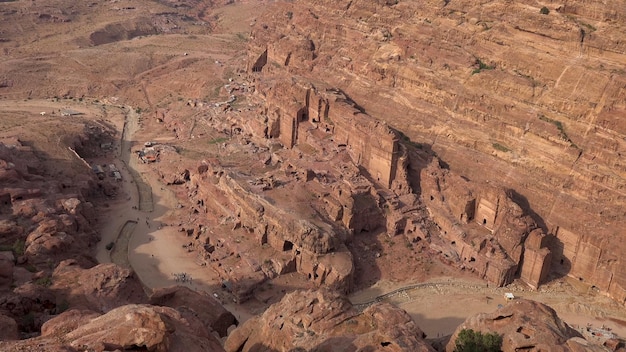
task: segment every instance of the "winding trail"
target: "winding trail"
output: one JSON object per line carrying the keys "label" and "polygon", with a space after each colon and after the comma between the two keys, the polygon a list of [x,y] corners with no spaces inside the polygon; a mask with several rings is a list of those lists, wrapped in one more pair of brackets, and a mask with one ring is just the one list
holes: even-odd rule
{"label": "winding trail", "polygon": [[133,143],[132,137],[139,128],[139,114],[131,108],[127,108],[128,110],[125,121],[122,135],[121,146],[121,152],[120,159],[125,163],[132,178],[137,187],[139,199],[138,206],[139,210],[147,212],[150,212],[154,210],[152,191],[150,185],[146,183],[135,167],[136,160],[131,160],[130,154]]}
{"label": "winding trail", "polygon": [[110,255],[112,262],[126,268],[132,268],[128,257],[129,246],[129,242],[133,232],[137,224],[137,221],[129,220],[124,225],[120,231],[113,247],[111,251]]}

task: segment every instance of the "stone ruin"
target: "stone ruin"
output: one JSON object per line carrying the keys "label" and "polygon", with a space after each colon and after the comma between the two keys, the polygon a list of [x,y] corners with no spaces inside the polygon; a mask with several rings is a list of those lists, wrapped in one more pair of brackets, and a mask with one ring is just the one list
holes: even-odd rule
{"label": "stone ruin", "polygon": [[[367,216],[368,219],[376,219],[377,223],[368,225],[371,229],[382,228],[391,236],[403,234],[411,241],[428,240],[431,246],[462,267],[476,272],[480,277],[500,286],[510,283],[517,275],[524,258],[530,269],[522,270],[525,274],[521,278],[536,288],[549,272],[550,252],[542,241],[533,241],[527,255],[524,251],[524,244],[527,237],[537,226],[510,197],[504,190],[493,189],[487,185],[479,186],[440,167],[438,160],[414,148],[408,141],[400,142],[400,134],[383,123],[360,111],[357,105],[337,90],[325,89],[322,94],[315,88],[292,88],[294,98],[289,99],[289,89],[279,84],[270,89],[266,97],[269,124],[279,121],[278,137],[287,148],[297,145],[299,141],[324,149],[319,141],[327,140],[339,147],[344,147],[354,163],[364,170],[363,174],[373,192],[372,198],[377,199],[381,216]],[[427,215],[420,211],[419,194],[413,193],[412,188],[420,188]],[[364,229],[344,222],[345,226],[356,235]],[[437,226],[434,230],[422,225],[431,221]],[[413,179],[420,179],[419,185],[410,186]],[[328,139],[318,137],[320,132],[330,135]],[[286,107],[281,104],[282,99],[290,102]]]}
{"label": "stone ruin", "polygon": [[289,81],[260,76],[254,68],[247,84],[254,87],[254,97],[259,103],[252,119],[249,114],[221,111],[228,116],[225,120],[212,119],[215,126],[231,134],[235,131],[260,159],[258,172],[246,172],[222,165],[215,159],[203,161],[191,175],[188,194],[197,203],[197,212],[221,214],[219,225],[187,230],[199,252],[199,263],[214,268],[238,301],[245,301],[253,296],[255,288],[267,280],[292,272],[301,273],[315,285],[330,286],[349,293],[353,286],[354,264],[346,243],[363,232],[385,231],[389,237],[403,236],[412,243],[422,242],[441,255],[443,260],[499,286],[506,285],[518,277],[535,288],[547,279],[552,261],[549,238],[515,201],[513,191],[470,181],[442,167],[439,159],[426,147],[410,141],[399,132],[365,113],[341,91],[294,77]]}

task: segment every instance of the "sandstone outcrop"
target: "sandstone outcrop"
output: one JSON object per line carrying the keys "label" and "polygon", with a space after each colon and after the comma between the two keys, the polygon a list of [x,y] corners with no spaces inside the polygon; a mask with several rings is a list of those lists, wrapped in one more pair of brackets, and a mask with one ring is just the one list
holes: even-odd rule
{"label": "sandstone outcrop", "polygon": [[19,335],[18,325],[16,321],[12,318],[4,315],[0,315],[0,341],[18,340],[20,336]]}
{"label": "sandstone outcrop", "polygon": [[492,313],[482,313],[469,318],[457,328],[446,347],[446,351],[453,351],[458,333],[465,328],[486,333],[496,333],[503,337],[502,352],[508,352],[523,350],[532,351],[541,351],[545,350],[556,351],[603,351],[603,346],[589,344],[581,334],[562,321],[553,309],[543,304],[529,300],[517,299],[500,308]]}
{"label": "sandstone outcrop", "polygon": [[229,312],[212,296],[204,292],[194,291],[186,287],[178,286],[163,288],[155,290],[150,296],[149,300],[149,304],[157,306],[164,306],[174,308],[180,310],[191,310],[200,321],[209,329],[216,332],[222,337],[227,336],[227,331],[230,326],[238,324],[236,318]]}
{"label": "sandstone outcrop", "polygon": [[48,166],[34,158],[32,148],[19,145],[18,147],[8,147],[0,144],[1,173],[9,178],[0,191],[0,197],[2,205],[3,236],[2,240],[5,245],[13,246],[18,255],[22,256],[22,264],[26,261],[37,268],[50,270],[50,266],[64,259],[75,258],[83,260],[83,264],[96,263],[81,254],[87,249],[95,245],[98,238],[92,227],[95,221],[95,212],[92,204],[85,200],[85,196],[93,192],[93,178],[89,176],[89,170],[83,166],[83,174],[74,175],[73,179],[46,179],[42,176]]}
{"label": "sandstone outcrop", "polygon": [[223,351],[219,341],[192,312],[181,312],[172,308],[130,304],[112,310],[103,315],[90,311],[69,310],[46,322],[42,330],[42,336],[31,339],[12,342],[0,342],[0,347],[4,351],[22,351],[26,350],[49,351],[105,351],[142,349],[152,351]]}
{"label": "sandstone outcrop", "polygon": [[147,303],[148,299],[139,280],[132,270],[113,264],[101,264],[88,269],[81,268],[75,260],[67,260],[59,264],[52,276],[52,284],[50,288],[60,299],[65,299],[71,307],[89,309],[98,312],[107,312],[122,305],[131,304]]}
{"label": "sandstone outcrop", "polygon": [[227,351],[288,350],[327,351],[364,350],[417,351],[434,351],[423,339],[425,335],[405,312],[388,304],[376,304],[361,312],[356,311],[342,295],[323,289],[315,291],[298,291],[287,294],[282,301],[271,306],[260,316],[250,319],[231,333],[224,344]]}

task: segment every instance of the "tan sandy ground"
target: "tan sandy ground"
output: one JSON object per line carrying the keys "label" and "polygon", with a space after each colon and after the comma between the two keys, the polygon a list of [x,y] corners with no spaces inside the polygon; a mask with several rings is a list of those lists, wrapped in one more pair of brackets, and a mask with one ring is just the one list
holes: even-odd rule
{"label": "tan sandy ground", "polygon": [[[437,287],[422,287],[401,292],[385,300],[406,310],[426,334],[431,338],[451,334],[468,317],[478,313],[495,311],[500,304],[507,304],[504,294],[510,291],[517,298],[529,299],[544,303],[556,310],[559,316],[574,328],[583,328],[589,324],[597,328],[605,326],[620,336],[626,336],[626,326],[619,322],[626,319],[624,311],[617,303],[606,297],[598,295],[591,289],[587,290],[572,279],[560,279],[542,288],[538,291],[533,291],[521,285],[512,285],[506,288],[487,287],[484,281],[453,278],[433,278],[427,282],[440,283]],[[351,301],[356,304],[367,302],[378,296],[409,285],[405,283],[393,283],[381,281],[369,288],[351,295]]]}

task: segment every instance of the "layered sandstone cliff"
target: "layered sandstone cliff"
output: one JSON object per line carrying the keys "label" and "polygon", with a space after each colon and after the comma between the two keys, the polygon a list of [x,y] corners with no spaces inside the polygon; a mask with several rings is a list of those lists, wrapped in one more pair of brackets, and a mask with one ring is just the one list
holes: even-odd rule
{"label": "layered sandstone cliff", "polygon": [[[626,149],[624,125],[619,118],[625,109],[623,88],[626,83],[623,72],[626,49],[619,38],[623,32],[624,3],[606,5],[599,2],[547,5],[548,14],[539,13],[544,4],[535,2],[478,4],[471,2],[364,2],[299,1],[294,3],[278,4],[267,15],[258,17],[252,31],[252,48],[248,63],[249,71],[258,75],[279,76],[285,73],[306,77],[318,87],[320,80],[349,94],[367,114],[401,131],[415,143],[430,148],[457,174],[469,180],[514,190],[520,205],[544,233],[531,250],[523,254],[528,260],[546,263],[553,274],[573,276],[598,287],[619,301],[624,302],[624,283],[619,270],[624,223],[624,166],[621,160]],[[314,118],[319,108],[314,94],[297,93],[283,109],[295,122]],[[355,139],[356,162],[368,169],[370,159]],[[388,187],[389,174],[372,168],[369,173]],[[546,277],[545,269],[526,269],[524,276]],[[280,139],[289,146],[295,133]],[[483,197],[483,205],[493,201]],[[379,139],[368,139],[374,146]]]}

